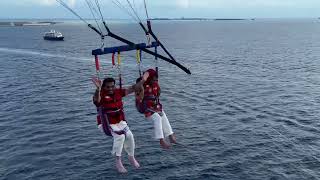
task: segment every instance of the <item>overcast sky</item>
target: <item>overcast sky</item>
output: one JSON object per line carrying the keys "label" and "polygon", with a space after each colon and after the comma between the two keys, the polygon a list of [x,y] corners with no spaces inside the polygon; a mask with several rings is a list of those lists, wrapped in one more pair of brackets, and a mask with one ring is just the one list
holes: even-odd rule
{"label": "overcast sky", "polygon": [[[309,18],[320,17],[320,0],[146,0],[149,13],[151,18],[162,17],[193,17],[216,18]],[[4,19],[9,18],[77,18],[61,6],[54,0],[0,0],[0,18]],[[105,18],[120,19],[128,19],[131,17],[121,9],[111,2],[116,0],[99,0]],[[84,18],[92,18],[88,7],[84,0],[63,0]],[[143,0],[128,0],[134,3],[137,10],[140,14],[141,18],[145,18],[144,9],[142,4]],[[126,0],[117,0],[120,2],[127,8]]]}

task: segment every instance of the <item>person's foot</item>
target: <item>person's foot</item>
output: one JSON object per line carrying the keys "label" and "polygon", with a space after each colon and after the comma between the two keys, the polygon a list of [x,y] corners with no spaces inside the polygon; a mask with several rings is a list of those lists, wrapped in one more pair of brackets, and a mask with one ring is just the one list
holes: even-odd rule
{"label": "person's foot", "polygon": [[116,167],[118,172],[121,173],[126,173],[127,171],[123,165],[121,159],[121,157],[117,157],[116,162]]}
{"label": "person's foot", "polygon": [[169,149],[170,147],[170,145],[163,140],[165,139],[160,139],[160,144],[163,149]]}
{"label": "person's foot", "polygon": [[176,138],[174,134],[170,135],[169,134],[169,139],[171,143],[177,144]]}
{"label": "person's foot", "polygon": [[129,156],[129,160],[132,165],[136,168],[139,168],[140,166],[140,165],[137,160],[136,160],[134,156]]}

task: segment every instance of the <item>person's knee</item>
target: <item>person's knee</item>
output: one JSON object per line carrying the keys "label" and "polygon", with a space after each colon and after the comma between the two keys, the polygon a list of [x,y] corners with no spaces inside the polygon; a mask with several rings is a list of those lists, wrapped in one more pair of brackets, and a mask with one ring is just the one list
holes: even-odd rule
{"label": "person's knee", "polygon": [[114,136],[115,141],[118,142],[122,142],[122,144],[125,140],[125,136],[123,133],[122,135],[118,135]]}
{"label": "person's knee", "polygon": [[152,118],[153,122],[156,124],[161,124],[162,122],[162,117],[161,119],[160,115],[157,114],[157,115]]}
{"label": "person's knee", "polygon": [[126,138],[131,139],[135,138],[134,137],[133,133],[129,130],[129,131],[126,132]]}

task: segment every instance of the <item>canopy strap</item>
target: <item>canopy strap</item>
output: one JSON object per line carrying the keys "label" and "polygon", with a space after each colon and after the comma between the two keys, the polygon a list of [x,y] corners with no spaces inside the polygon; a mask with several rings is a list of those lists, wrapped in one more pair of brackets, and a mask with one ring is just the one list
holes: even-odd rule
{"label": "canopy strap", "polygon": [[100,80],[101,78],[100,66],[99,59],[99,58],[96,54],[95,56],[95,60],[96,74],[98,79]]}
{"label": "canopy strap", "polygon": [[119,50],[117,56],[118,67],[117,65],[118,69],[119,79],[119,84],[121,90],[122,88],[122,81],[121,66],[121,55]]}
{"label": "canopy strap", "polygon": [[[158,58],[159,57],[155,56],[155,68],[158,75]],[[158,54],[157,47],[156,45],[155,48],[155,54]]]}
{"label": "canopy strap", "polygon": [[112,53],[112,65],[114,68],[115,64],[115,53]]}
{"label": "canopy strap", "polygon": [[142,61],[141,56],[141,51],[142,50],[138,49],[136,51],[136,59],[139,71],[139,76],[141,77],[142,76],[141,69],[141,59]]}

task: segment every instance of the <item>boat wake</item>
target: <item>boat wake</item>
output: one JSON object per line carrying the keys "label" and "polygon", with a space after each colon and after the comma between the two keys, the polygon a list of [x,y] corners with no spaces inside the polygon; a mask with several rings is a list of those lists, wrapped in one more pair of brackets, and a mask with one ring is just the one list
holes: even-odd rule
{"label": "boat wake", "polygon": [[92,59],[84,57],[72,57],[65,55],[54,54],[50,53],[35,51],[25,49],[21,49],[7,48],[0,47],[0,52],[4,52],[9,53],[16,54],[33,55],[47,57],[53,57],[69,59],[78,60],[88,61],[92,60]]}

